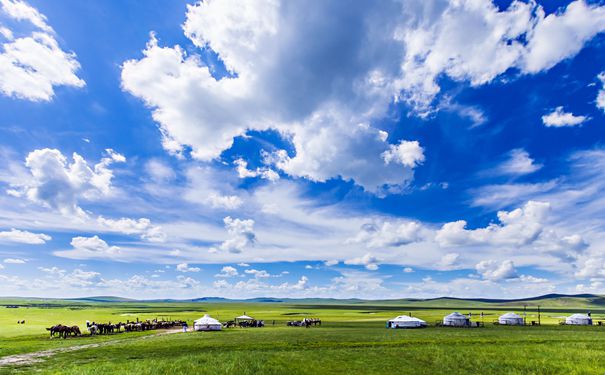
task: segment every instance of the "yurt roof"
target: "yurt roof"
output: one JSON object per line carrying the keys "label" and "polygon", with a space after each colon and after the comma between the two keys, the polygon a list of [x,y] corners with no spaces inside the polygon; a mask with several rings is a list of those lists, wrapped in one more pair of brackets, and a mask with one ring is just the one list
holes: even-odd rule
{"label": "yurt roof", "polygon": [[591,318],[586,314],[583,314],[578,313],[574,314],[573,314],[567,318],[578,319],[587,319]]}
{"label": "yurt roof", "polygon": [[195,319],[195,323],[204,324],[221,324],[219,321],[213,318],[206,314],[201,318],[196,320]]}
{"label": "yurt roof", "polygon": [[415,317],[412,317],[405,315],[401,316],[399,316],[388,321],[394,322],[399,321],[407,321],[424,322],[424,321],[420,319]]}
{"label": "yurt roof", "polygon": [[446,318],[451,318],[458,319],[462,318],[466,319],[467,317],[464,315],[458,312],[454,312],[446,316]]}
{"label": "yurt roof", "polygon": [[247,315],[243,315],[238,317],[235,319],[242,320],[253,320],[255,319]]}
{"label": "yurt roof", "polygon": [[522,317],[521,316],[513,312],[508,312],[510,313],[506,313],[500,316],[500,318],[513,318],[517,319]]}

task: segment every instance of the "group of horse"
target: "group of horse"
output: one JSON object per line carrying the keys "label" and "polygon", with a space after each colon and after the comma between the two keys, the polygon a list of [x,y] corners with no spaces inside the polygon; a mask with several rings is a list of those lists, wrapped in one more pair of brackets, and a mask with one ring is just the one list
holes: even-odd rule
{"label": "group of horse", "polygon": [[289,321],[287,322],[287,326],[292,326],[301,327],[303,326],[307,328],[318,325],[321,326],[321,320],[318,318],[305,318],[301,321]]}
{"label": "group of horse", "polygon": [[75,336],[80,336],[82,335],[79,327],[77,326],[67,326],[60,324],[45,329],[50,332],[50,338],[52,338],[56,335],[60,336],[59,337],[64,339],[68,336],[73,334]]}
{"label": "group of horse", "polygon": [[240,327],[240,328],[257,327],[264,327],[266,323],[262,320],[254,320],[248,321],[250,320],[236,322],[232,320],[233,321],[228,321],[224,323],[223,324],[223,328]]}
{"label": "group of horse", "polygon": [[87,328],[91,335],[100,334],[105,334],[120,333],[122,328],[127,332],[146,331],[151,330],[172,328],[178,326],[182,326],[184,322],[180,320],[166,321],[154,319],[155,320],[149,320],[133,322],[127,321],[126,323],[120,322],[116,324],[108,323],[97,323],[88,321],[86,322]]}
{"label": "group of horse", "polygon": [[[88,321],[86,321],[86,327],[91,336],[95,335],[121,333],[123,328],[125,332],[145,331],[149,330],[173,328],[174,327],[181,326],[184,322],[180,320],[169,321],[147,320],[146,321],[136,322],[127,321],[126,323],[121,322],[114,324],[110,323],[99,323]],[[77,336],[81,336],[82,332],[78,326],[67,326],[60,324],[45,329],[50,332],[50,338],[57,336],[64,339],[71,335]],[[22,321],[23,323],[18,322],[18,324],[24,324],[26,321]]]}

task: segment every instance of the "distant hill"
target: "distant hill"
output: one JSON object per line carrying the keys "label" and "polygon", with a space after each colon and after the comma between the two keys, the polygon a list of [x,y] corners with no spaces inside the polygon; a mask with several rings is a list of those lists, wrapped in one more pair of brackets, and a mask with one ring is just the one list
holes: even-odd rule
{"label": "distant hill", "polygon": [[138,302],[138,300],[128,298],[112,296],[91,296],[93,297],[71,298],[65,300],[77,301],[98,302]]}
{"label": "distant hill", "polygon": [[605,304],[605,296],[590,294],[569,295],[565,294],[548,294],[534,297],[514,299],[466,298],[443,297],[422,299],[414,298],[375,300],[349,299],[319,298],[284,298],[262,297],[247,299],[229,299],[221,297],[203,297],[191,299],[148,299],[142,300],[112,296],[94,296],[64,299],[24,297],[0,297],[0,306],[14,305],[18,306],[37,305],[64,305],[137,303],[142,304],[164,303],[173,304],[193,303],[197,304],[212,303],[278,303],[302,305],[308,306],[317,305],[379,306],[420,308],[424,307],[429,308],[444,307],[451,308],[472,306],[477,307],[520,307],[524,305],[533,306],[540,306],[546,308],[603,308]]}

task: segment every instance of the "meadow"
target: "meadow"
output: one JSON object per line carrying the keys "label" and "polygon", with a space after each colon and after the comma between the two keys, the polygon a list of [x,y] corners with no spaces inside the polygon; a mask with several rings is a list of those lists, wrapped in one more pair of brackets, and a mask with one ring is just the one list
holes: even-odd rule
{"label": "meadow", "polygon": [[[605,310],[597,298],[552,298],[547,300],[526,302],[491,302],[444,299],[429,301],[336,301],[308,300],[273,302],[155,302],[24,300],[0,301],[0,305],[18,302],[22,306],[16,309],[0,307],[0,361],[7,356],[91,344],[101,345],[68,352],[60,352],[32,363],[0,366],[0,373],[98,374],[103,373],[159,374],[176,373],[215,374],[379,374],[402,373],[427,374],[588,374],[605,373],[605,326],[575,327],[558,325],[562,317],[571,313],[591,311],[595,320],[605,319]],[[45,327],[59,323],[84,326],[86,320],[119,322],[128,320],[161,318],[182,319],[191,322],[206,313],[224,322],[244,313],[266,321],[266,328],[232,328],[217,332],[196,332],[165,334],[155,331],[49,340]],[[523,312],[523,304],[527,304],[527,321],[537,320],[537,304],[541,305],[541,326],[507,327],[492,324],[499,315],[508,311]],[[435,322],[452,311],[471,312],[475,321],[484,321],[483,328],[458,328],[434,327]],[[427,321],[432,327],[416,330],[392,330],[384,328],[386,320],[408,312]],[[300,320],[304,317],[317,317],[322,319],[321,327],[286,327],[286,320]],[[15,321],[25,319],[26,325],[18,325]]]}

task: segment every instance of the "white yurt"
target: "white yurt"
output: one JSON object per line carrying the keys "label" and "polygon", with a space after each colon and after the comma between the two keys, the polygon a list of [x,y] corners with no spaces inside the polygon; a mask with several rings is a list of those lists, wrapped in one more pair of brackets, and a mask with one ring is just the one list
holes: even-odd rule
{"label": "white yurt", "polygon": [[593,324],[592,319],[591,317],[585,314],[573,314],[573,315],[566,317],[565,322],[566,325],[591,325]]}
{"label": "white yurt", "polygon": [[524,325],[524,321],[523,317],[519,316],[519,315],[512,312],[510,312],[500,316],[498,319],[498,323],[501,325]]}
{"label": "white yurt", "polygon": [[388,321],[387,324],[387,328],[419,328],[426,327],[427,323],[420,319],[413,317],[402,315]]}
{"label": "white yurt", "polygon": [[197,331],[214,331],[221,330],[222,328],[222,324],[217,320],[213,318],[206,314],[201,318],[197,320],[194,321],[194,330]]}
{"label": "white yurt", "polygon": [[443,318],[443,325],[446,326],[469,326],[470,324],[470,319],[466,316],[457,312],[455,312],[448,315]]}

